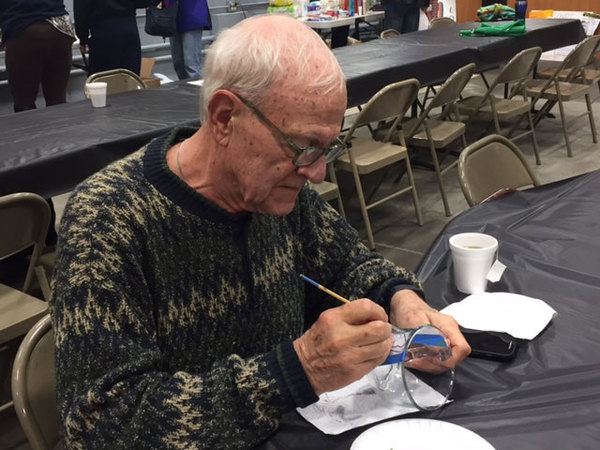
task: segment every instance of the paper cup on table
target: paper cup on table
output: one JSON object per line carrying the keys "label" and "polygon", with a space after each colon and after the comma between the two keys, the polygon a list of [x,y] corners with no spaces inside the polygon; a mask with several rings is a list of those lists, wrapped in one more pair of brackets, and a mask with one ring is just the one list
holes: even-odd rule
{"label": "paper cup on table", "polygon": [[107,84],[106,82],[92,82],[86,84],[86,96],[91,99],[92,106],[97,108],[106,106]]}
{"label": "paper cup on table", "polygon": [[457,289],[461,292],[471,294],[485,292],[487,284],[486,278],[495,259],[498,247],[498,241],[493,237],[489,235],[481,233],[461,233],[450,237],[449,241],[452,257],[454,277]]}

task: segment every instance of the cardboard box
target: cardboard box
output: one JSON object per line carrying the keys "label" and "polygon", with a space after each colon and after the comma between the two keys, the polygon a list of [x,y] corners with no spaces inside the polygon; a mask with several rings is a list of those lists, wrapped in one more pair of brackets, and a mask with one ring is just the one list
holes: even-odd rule
{"label": "cardboard box", "polygon": [[161,80],[152,76],[152,71],[155,64],[156,60],[155,58],[142,58],[141,63],[140,76],[148,88],[159,87],[161,83]]}

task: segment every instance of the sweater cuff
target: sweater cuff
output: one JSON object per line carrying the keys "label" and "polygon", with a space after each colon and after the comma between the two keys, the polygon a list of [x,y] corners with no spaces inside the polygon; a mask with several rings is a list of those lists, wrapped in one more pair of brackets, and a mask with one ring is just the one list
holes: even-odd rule
{"label": "sweater cuff", "polygon": [[421,299],[425,300],[425,295],[422,289],[414,285],[406,284],[400,284],[394,286],[390,289],[388,298],[388,302],[391,302],[391,298],[395,295],[394,294],[402,290],[411,290],[415,292]]}
{"label": "sweater cuff", "polygon": [[394,294],[402,290],[412,290],[420,297],[425,301],[425,296],[423,290],[417,286],[410,284],[395,284],[386,290],[385,296],[385,300],[383,306],[387,314],[390,314],[391,304],[391,300]]}
{"label": "sweater cuff", "polygon": [[292,341],[286,341],[277,346],[277,358],[283,377],[293,399],[298,407],[305,407],[318,401],[318,397],[315,393],[294,349]]}

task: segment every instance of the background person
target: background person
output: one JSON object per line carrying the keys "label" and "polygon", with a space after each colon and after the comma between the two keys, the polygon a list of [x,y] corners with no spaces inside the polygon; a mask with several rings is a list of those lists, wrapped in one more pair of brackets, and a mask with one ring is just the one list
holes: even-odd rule
{"label": "background person", "polygon": [[384,29],[395,29],[401,33],[405,33],[417,31],[419,27],[420,13],[421,8],[427,8],[430,4],[430,0],[383,0],[385,14],[384,21]]}
{"label": "background person", "polygon": [[[72,62],[72,45],[75,39],[75,33],[70,19],[62,0],[0,0],[0,24],[2,43],[5,47],[5,62],[9,87],[13,101],[14,112],[19,112],[36,108],[36,99],[41,85],[46,107],[66,102],[66,94]],[[20,282],[28,267],[29,249],[0,261],[0,282],[12,285]],[[55,212],[51,199],[46,199],[51,209],[51,219],[45,244],[50,247],[56,245]]]}
{"label": "background person", "polygon": [[0,0],[0,27],[2,31],[2,40],[5,45],[5,60],[8,82],[14,105],[14,111],[17,112],[36,108],[36,99],[41,84],[46,106],[50,106],[66,102],[66,93],[72,61],[72,44],[75,39],[75,34],[68,14],[62,0]]}
{"label": "background person", "polygon": [[[170,48],[175,71],[179,79],[198,78],[202,78],[203,71],[202,38],[203,30],[209,30],[212,28],[210,15],[206,0],[179,0],[179,6],[177,16],[177,24],[178,34],[169,37]],[[168,8],[169,0],[164,0]]]}
{"label": "background person", "polygon": [[125,68],[139,75],[141,63],[141,46],[136,17],[136,0],[73,0],[75,27],[77,35],[80,41],[80,48],[83,56],[89,53],[88,65],[88,74],[119,68]]}
{"label": "background person", "polygon": [[[294,18],[272,15],[250,18],[221,33],[210,48],[205,68],[200,129],[177,128],[132,155],[107,167],[77,187],[67,204],[61,224],[51,310],[56,339],[57,398],[68,447],[212,448],[252,448],[276,431],[282,414],[317,401],[319,394],[340,388],[362,377],[386,359],[393,341],[389,319],[403,327],[434,323],[447,334],[457,363],[470,351],[454,320],[432,309],[419,296],[423,294],[414,275],[367,249],[346,221],[305,184],[325,179],[325,153],[344,149],[337,139],[346,106],[346,84],[336,58],[316,33]],[[300,280],[302,272],[354,301],[344,306]]]}

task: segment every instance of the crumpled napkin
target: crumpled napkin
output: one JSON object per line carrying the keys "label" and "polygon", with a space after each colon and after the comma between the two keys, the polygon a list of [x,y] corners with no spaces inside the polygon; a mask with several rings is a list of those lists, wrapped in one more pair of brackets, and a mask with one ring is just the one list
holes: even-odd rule
{"label": "crumpled napkin", "polygon": [[485,292],[470,295],[461,301],[451,304],[440,311],[454,317],[461,326],[476,330],[505,332],[516,338],[531,340],[537,336],[557,314],[555,310],[542,300],[518,294],[498,292],[490,293]]}
{"label": "crumpled napkin", "polygon": [[[383,375],[389,370],[389,366],[379,366],[359,380],[341,389],[323,394],[319,397],[319,401],[304,408],[297,408],[299,414],[325,434],[336,435],[351,429],[383,420],[389,418],[419,411],[402,392],[390,393],[375,387],[373,372],[380,371]],[[422,395],[441,395],[424,383],[418,383],[419,389],[423,389]]]}

